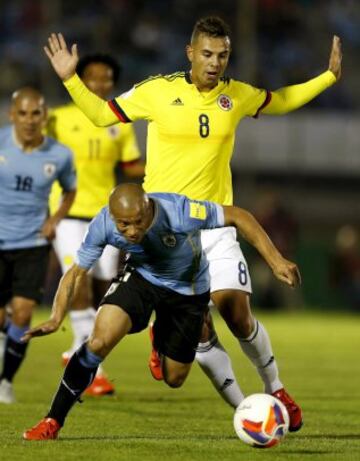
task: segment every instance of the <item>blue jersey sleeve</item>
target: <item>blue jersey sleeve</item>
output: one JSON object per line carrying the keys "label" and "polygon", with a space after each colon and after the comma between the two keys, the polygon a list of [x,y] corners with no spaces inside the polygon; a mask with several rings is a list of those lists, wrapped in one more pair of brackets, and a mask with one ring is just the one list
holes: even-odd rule
{"label": "blue jersey sleeve", "polygon": [[90,222],[88,229],[86,233],[83,241],[77,253],[76,263],[81,267],[86,269],[90,269],[95,262],[99,259],[107,243],[106,235],[105,216],[103,210]]}
{"label": "blue jersey sleeve", "polygon": [[185,230],[189,232],[204,229],[211,229],[225,226],[224,225],[224,216],[223,207],[215,203],[207,201],[199,201],[191,200],[186,197],[183,197],[183,225]]}
{"label": "blue jersey sleeve", "polygon": [[67,154],[66,159],[61,170],[60,169],[58,180],[62,189],[65,191],[70,191],[76,189],[76,172],[74,164],[72,152],[69,150],[67,150],[66,153]]}

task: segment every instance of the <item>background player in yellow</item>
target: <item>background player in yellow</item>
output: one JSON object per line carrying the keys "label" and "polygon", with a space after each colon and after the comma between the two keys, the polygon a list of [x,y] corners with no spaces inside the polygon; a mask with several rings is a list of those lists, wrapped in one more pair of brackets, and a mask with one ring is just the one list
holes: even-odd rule
{"label": "background player in yellow", "polygon": [[[78,193],[67,217],[58,227],[54,248],[64,273],[73,263],[76,252],[85,234],[89,222],[107,202],[109,195],[115,184],[115,168],[120,164],[126,176],[131,178],[144,176],[144,170],[132,125],[119,124],[109,128],[97,127],[72,103],[57,108],[52,111],[48,126],[48,133],[59,141],[73,150],[78,177]],[[107,246],[103,255],[94,267],[88,280],[89,284],[79,288],[70,316],[74,337],[71,349],[63,353],[63,363],[67,362],[74,351],[78,349],[91,332],[95,317],[94,307],[105,293],[111,279],[117,274],[119,251],[111,246]],[[119,77],[120,68],[116,61],[109,55],[96,54],[86,56],[78,62],[77,71],[85,85],[99,97],[105,99],[111,94]],[[92,385],[86,392],[91,395],[103,395],[114,391],[113,385],[106,377],[101,368]],[[52,192],[50,203],[52,208],[56,208],[59,198],[60,188],[56,187]]]}
{"label": "background player in yellow", "polygon": [[[109,126],[119,121],[128,122],[143,118],[148,121],[147,160],[144,187],[147,192],[162,191],[182,193],[193,199],[210,200],[225,205],[232,205],[232,189],[230,165],[237,125],[244,116],[257,116],[260,112],[271,115],[283,114],[301,107],[334,83],[341,75],[341,54],[339,38],[334,36],[328,70],[307,82],[282,88],[271,92],[255,88],[242,82],[224,77],[231,49],[228,26],[218,17],[201,18],[195,25],[190,42],[186,50],[191,66],[190,72],[180,72],[167,76],[151,77],[117,98],[106,103],[87,90],[75,72],[78,56],[76,44],[69,51],[62,35],[52,34],[45,52],[77,105],[98,126]],[[284,389],[273,354],[269,337],[263,325],[252,316],[250,305],[251,284],[246,262],[237,241],[234,228],[230,227],[218,230],[205,231],[202,236],[202,243],[210,265],[212,299],[245,353],[256,367],[265,387],[265,392],[273,394],[284,402],[290,414],[290,430],[295,431],[302,426],[302,414],[300,408]],[[243,397],[235,379],[229,358],[216,337],[215,332],[209,331],[203,343],[199,345],[197,359],[219,392],[230,405],[236,407]]]}

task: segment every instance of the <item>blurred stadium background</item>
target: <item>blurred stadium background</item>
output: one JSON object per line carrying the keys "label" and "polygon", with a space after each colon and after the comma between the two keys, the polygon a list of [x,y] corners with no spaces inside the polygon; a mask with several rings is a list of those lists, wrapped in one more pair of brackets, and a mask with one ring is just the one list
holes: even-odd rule
{"label": "blurred stadium background", "polygon": [[[51,0],[1,0],[0,33],[0,123],[6,123],[9,97],[12,91],[25,84],[35,84],[43,90],[50,105],[66,102],[68,97],[49,65],[42,50],[50,31],[63,32],[69,43],[77,42],[81,53],[105,52],[115,55],[121,63],[122,71],[119,93],[150,75],[188,69],[184,51],[196,19],[207,14],[218,14],[231,24],[233,52],[228,71],[229,75],[269,89],[304,81],[326,69],[333,33],[342,37],[344,55],[342,80],[308,106],[288,116],[244,120],[240,125],[233,162],[235,203],[248,208],[256,214],[283,251],[298,261],[304,277],[302,290],[289,297],[278,291],[253,253],[247,253],[254,281],[257,304],[267,308],[306,306],[342,308],[360,312],[360,104],[360,2],[356,0],[167,0]],[[145,154],[145,124],[136,126],[142,150]]]}

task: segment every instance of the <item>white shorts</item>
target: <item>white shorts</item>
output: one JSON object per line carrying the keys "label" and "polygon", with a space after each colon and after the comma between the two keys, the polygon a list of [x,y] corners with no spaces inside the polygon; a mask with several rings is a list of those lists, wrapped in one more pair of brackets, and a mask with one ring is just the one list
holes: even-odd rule
{"label": "white shorts", "polygon": [[210,291],[213,292],[226,289],[234,289],[244,291],[248,293],[252,293],[251,281],[247,264],[236,237],[236,229],[232,227],[221,228],[201,231],[201,240],[203,249],[209,262],[210,284]]}
{"label": "white shorts", "polygon": [[[75,261],[77,252],[82,242],[90,222],[74,219],[62,219],[56,229],[56,237],[53,243],[54,248],[64,274]],[[110,280],[116,276],[118,267],[119,250],[107,244],[102,255],[92,268],[89,273],[94,277],[101,280]]]}

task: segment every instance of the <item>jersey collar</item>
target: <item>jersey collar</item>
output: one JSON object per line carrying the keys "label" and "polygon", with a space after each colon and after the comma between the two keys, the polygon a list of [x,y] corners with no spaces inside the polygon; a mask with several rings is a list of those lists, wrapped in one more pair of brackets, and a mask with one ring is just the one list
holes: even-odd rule
{"label": "jersey collar", "polygon": [[146,231],[145,235],[147,235],[150,230],[155,226],[158,220],[159,216],[159,205],[157,201],[153,198],[151,196],[150,200],[152,201],[154,209],[154,213],[153,218],[147,230]]}
{"label": "jersey collar", "polygon": [[[220,85],[225,83],[226,85],[229,84],[230,80],[230,78],[228,77],[222,76],[218,81],[217,85],[214,88],[208,92],[200,92],[198,89],[199,94],[204,95],[209,95],[215,92],[219,91],[219,87]],[[185,80],[188,84],[193,85],[194,85],[194,88],[197,89],[193,83],[191,79],[191,73],[192,72],[189,71],[185,72]]]}
{"label": "jersey collar", "polygon": [[188,72],[185,72],[185,79],[188,84],[192,84],[191,76],[190,75],[190,71],[186,71]]}

